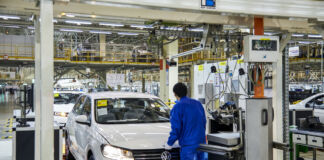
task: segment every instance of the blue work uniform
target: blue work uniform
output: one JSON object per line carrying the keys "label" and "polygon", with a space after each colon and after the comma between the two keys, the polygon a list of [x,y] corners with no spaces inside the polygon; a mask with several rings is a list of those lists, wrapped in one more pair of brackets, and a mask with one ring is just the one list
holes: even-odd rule
{"label": "blue work uniform", "polygon": [[205,143],[206,118],[204,109],[202,105],[199,101],[186,97],[182,97],[178,103],[176,103],[171,111],[170,119],[171,125],[171,130],[169,138],[167,144],[171,146],[178,140],[179,144],[181,147],[181,151],[180,155],[182,160],[202,160],[204,155],[203,153],[197,150],[200,144]]}

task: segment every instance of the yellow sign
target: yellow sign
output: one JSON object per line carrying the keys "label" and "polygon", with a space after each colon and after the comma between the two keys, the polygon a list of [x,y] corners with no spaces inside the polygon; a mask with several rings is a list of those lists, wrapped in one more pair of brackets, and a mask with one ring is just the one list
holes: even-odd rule
{"label": "yellow sign", "polygon": [[97,103],[97,107],[106,107],[108,103],[108,101],[106,100],[98,100]]}
{"label": "yellow sign", "polygon": [[243,59],[239,59],[241,60],[237,60],[237,64],[240,64],[244,62]]}
{"label": "yellow sign", "polygon": [[54,96],[54,98],[56,98],[60,96],[59,93],[55,93]]}
{"label": "yellow sign", "polygon": [[203,65],[199,65],[198,67],[198,71],[203,71],[204,70],[204,66]]}
{"label": "yellow sign", "polygon": [[221,66],[225,66],[227,63],[225,60],[224,62],[220,62],[219,65]]}
{"label": "yellow sign", "polygon": [[262,38],[259,40],[269,41],[271,39],[267,38]]}

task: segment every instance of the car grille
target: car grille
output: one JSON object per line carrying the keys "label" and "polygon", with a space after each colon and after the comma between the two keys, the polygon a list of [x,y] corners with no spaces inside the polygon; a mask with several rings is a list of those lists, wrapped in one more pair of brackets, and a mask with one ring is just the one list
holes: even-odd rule
{"label": "car grille", "polygon": [[[163,150],[138,150],[132,151],[134,158],[134,160],[161,160],[161,156],[162,154],[165,150],[161,149]],[[171,149],[173,150],[169,151],[171,154],[171,160],[180,160],[180,149]]]}

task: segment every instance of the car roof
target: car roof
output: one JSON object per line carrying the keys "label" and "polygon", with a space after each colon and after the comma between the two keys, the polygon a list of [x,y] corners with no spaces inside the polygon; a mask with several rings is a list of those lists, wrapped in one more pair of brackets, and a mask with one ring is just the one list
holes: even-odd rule
{"label": "car roof", "polygon": [[109,91],[105,92],[99,92],[89,93],[83,94],[88,96],[92,99],[98,99],[115,98],[154,98],[154,99],[159,98],[153,95],[141,93],[133,92],[122,92],[112,91]]}
{"label": "car roof", "polygon": [[54,91],[54,93],[72,93],[79,94],[86,93],[84,91],[80,91],[70,90],[66,90],[64,91]]}

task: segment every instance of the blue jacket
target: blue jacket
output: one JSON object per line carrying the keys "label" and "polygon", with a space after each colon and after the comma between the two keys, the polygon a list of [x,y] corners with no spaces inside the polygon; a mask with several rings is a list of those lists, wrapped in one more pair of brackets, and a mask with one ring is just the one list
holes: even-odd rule
{"label": "blue jacket", "polygon": [[171,129],[170,135],[167,143],[170,147],[171,146],[175,143],[176,140],[178,140],[181,147],[186,146],[197,145],[205,142],[206,119],[205,113],[204,109],[202,105],[199,101],[186,97],[182,97],[178,103],[176,103],[171,111],[170,117]]}

